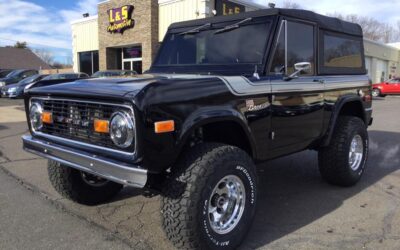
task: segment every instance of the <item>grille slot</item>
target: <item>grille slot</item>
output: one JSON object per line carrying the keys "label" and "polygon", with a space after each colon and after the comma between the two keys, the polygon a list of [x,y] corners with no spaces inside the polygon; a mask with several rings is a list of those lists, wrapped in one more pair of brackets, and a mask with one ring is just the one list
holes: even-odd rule
{"label": "grille slot", "polygon": [[128,152],[133,152],[133,146],[122,150],[116,146],[114,144],[108,134],[99,133],[94,131],[94,120],[99,119],[110,120],[112,114],[117,111],[125,111],[131,114],[131,110],[127,107],[100,103],[89,102],[69,100],[47,99],[43,99],[42,102],[43,110],[46,111],[51,112],[53,116],[53,124],[43,124],[41,132],[50,135],[94,145]]}

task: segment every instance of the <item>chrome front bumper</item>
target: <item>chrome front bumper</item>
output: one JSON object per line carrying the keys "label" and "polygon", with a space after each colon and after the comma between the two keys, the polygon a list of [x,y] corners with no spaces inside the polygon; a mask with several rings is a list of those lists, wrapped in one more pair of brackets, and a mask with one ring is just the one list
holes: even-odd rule
{"label": "chrome front bumper", "polygon": [[147,170],[142,169],[138,166],[112,160],[84,152],[45,141],[35,138],[29,135],[22,136],[23,143],[23,147],[26,151],[57,162],[82,171],[99,176],[104,178],[121,184],[140,188],[144,187],[147,181]]}

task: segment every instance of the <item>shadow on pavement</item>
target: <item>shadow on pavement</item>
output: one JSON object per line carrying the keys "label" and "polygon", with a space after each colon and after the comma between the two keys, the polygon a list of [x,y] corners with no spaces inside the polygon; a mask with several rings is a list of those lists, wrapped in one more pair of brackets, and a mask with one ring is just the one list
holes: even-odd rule
{"label": "shadow on pavement", "polygon": [[359,193],[400,168],[400,133],[377,131],[369,131],[370,139],[370,152],[366,171],[360,182],[355,187],[343,188],[330,185],[324,182],[319,175],[316,152],[307,151],[269,162],[260,168],[259,179],[259,193],[258,208],[253,225],[245,241],[244,246],[254,248],[261,247],[297,230],[330,213],[342,205],[345,200]]}

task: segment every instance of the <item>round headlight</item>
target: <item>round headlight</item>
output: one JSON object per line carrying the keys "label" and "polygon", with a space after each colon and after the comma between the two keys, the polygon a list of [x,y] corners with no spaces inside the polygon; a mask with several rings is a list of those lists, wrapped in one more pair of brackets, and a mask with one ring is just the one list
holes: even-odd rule
{"label": "round headlight", "polygon": [[30,110],[29,114],[31,126],[34,131],[40,130],[41,129],[43,125],[41,117],[42,115],[42,106],[38,103],[33,103],[30,108]]}
{"label": "round headlight", "polygon": [[132,120],[128,114],[121,112],[117,112],[112,115],[110,126],[110,134],[111,138],[115,145],[119,146],[117,147],[125,148],[129,147],[132,143],[134,139],[134,124]]}

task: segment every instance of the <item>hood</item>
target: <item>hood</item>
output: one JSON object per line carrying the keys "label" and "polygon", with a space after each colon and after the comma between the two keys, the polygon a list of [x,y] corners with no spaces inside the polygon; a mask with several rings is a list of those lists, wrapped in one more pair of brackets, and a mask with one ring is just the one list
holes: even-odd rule
{"label": "hood", "polygon": [[105,98],[120,98],[130,94],[134,95],[144,88],[146,85],[168,77],[157,75],[139,75],[139,76],[127,78],[102,78],[84,79],[71,82],[29,89],[28,93],[32,95],[51,96],[80,97]]}
{"label": "hood", "polygon": [[10,89],[14,87],[18,87],[16,88],[21,87],[17,84],[10,84],[5,86],[4,85],[3,89]]}

